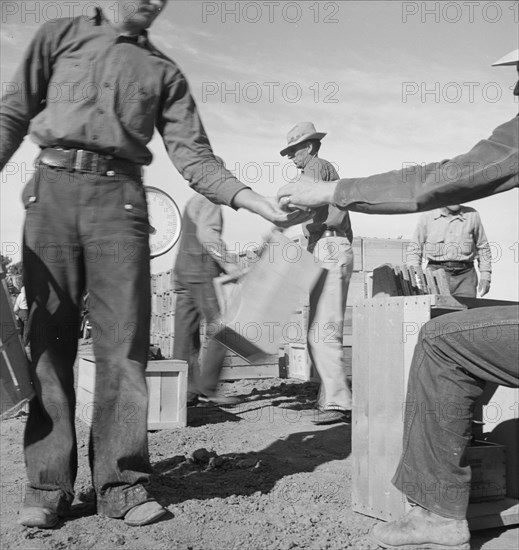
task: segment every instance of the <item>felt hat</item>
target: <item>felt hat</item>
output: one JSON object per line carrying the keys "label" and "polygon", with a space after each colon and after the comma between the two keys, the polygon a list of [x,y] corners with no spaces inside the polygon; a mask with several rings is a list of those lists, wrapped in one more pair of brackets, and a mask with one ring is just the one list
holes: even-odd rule
{"label": "felt hat", "polygon": [[309,122],[300,122],[287,133],[287,145],[284,149],[280,151],[281,156],[285,156],[290,148],[305,141],[315,139],[320,140],[327,134],[323,132],[317,132],[313,123]]}

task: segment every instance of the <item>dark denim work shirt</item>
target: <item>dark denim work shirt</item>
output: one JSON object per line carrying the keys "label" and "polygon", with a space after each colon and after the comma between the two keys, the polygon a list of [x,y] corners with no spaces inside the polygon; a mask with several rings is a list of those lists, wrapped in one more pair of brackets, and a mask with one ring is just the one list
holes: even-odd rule
{"label": "dark denim work shirt", "polygon": [[0,169],[4,166],[28,132],[39,147],[66,147],[90,150],[145,165],[151,164],[152,156],[147,147],[156,127],[163,138],[168,154],[181,175],[197,190],[215,202],[230,205],[235,195],[246,187],[216,161],[185,77],[177,65],[154,47],[144,31],[138,38],[121,36],[98,11],[96,16],[57,19],[43,24],[32,41],[13,80],[5,84],[0,115]]}
{"label": "dark denim work shirt", "polygon": [[459,204],[503,192],[519,186],[519,115],[497,127],[489,138],[480,141],[469,152],[441,162],[422,165],[408,163],[399,170],[362,178],[341,179],[337,185],[333,202],[338,207],[360,212],[382,214],[408,213],[433,209],[444,205]]}
{"label": "dark denim work shirt", "polygon": [[[353,237],[349,213],[345,210],[340,210],[332,205],[327,205],[317,208],[313,217],[310,221],[303,225],[303,231],[308,240],[308,248],[311,252],[315,246],[315,243],[319,240],[326,229],[334,229],[339,230],[345,233],[348,239],[352,242]],[[339,176],[333,165],[327,160],[314,156],[308,163],[302,171],[303,174],[312,178],[316,181],[335,181],[339,179]]]}

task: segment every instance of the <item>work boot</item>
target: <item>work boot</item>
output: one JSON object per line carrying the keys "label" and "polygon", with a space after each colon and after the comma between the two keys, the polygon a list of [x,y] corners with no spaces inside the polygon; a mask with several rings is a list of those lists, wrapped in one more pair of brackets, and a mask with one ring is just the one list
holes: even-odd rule
{"label": "work boot", "polygon": [[59,517],[57,513],[47,507],[25,506],[20,512],[18,523],[21,525],[28,527],[36,527],[42,529],[49,529],[55,527],[59,521]]}
{"label": "work boot", "polygon": [[470,550],[470,536],[467,521],[443,517],[433,513],[419,506],[414,506],[412,510],[400,519],[392,522],[378,524],[373,527],[370,533],[372,540],[382,548],[404,550]]}

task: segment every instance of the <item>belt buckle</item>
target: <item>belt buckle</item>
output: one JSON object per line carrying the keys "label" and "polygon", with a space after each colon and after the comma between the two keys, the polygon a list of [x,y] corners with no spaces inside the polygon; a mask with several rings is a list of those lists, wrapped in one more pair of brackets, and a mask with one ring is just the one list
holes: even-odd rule
{"label": "belt buckle", "polygon": [[98,172],[99,155],[93,152],[85,150],[77,150],[74,165],[74,170],[79,171],[94,172]]}

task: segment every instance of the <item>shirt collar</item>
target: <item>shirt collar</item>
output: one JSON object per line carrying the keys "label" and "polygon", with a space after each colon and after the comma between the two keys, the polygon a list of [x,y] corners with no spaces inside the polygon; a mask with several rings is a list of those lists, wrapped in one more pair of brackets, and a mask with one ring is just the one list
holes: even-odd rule
{"label": "shirt collar", "polygon": [[442,208],[437,209],[434,215],[434,219],[438,219],[441,217],[453,217],[451,218],[460,217],[458,218],[463,219],[465,218],[463,208],[462,206],[458,212],[454,213],[450,212],[446,207],[442,207]]}
{"label": "shirt collar", "polygon": [[[148,32],[144,28],[138,36],[134,37],[118,34],[116,36],[116,41],[126,40],[134,42],[140,46],[149,48]],[[95,26],[101,26],[103,23],[108,25],[112,28],[109,20],[105,17],[103,12],[100,7],[95,7],[95,14],[89,18],[91,24]]]}

